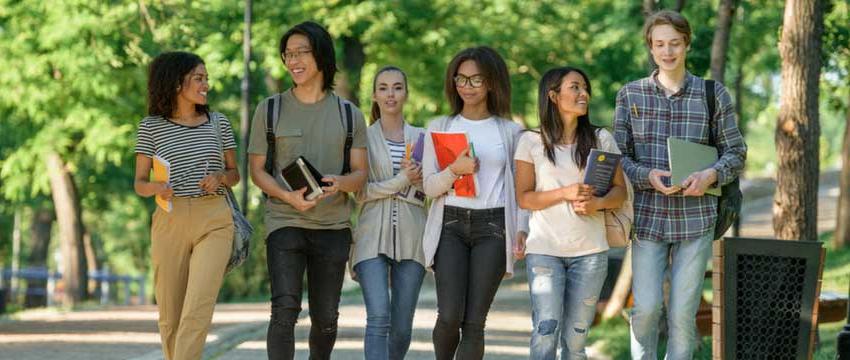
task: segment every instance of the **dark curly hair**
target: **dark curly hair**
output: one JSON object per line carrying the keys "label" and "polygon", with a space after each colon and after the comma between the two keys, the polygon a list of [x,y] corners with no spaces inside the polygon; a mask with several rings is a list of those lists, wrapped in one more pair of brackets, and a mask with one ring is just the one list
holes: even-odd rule
{"label": "dark curly hair", "polygon": [[[154,116],[171,117],[176,107],[178,90],[177,89],[183,82],[186,76],[196,67],[205,63],[198,55],[189,52],[175,51],[162,53],[150,63],[148,75],[148,116]],[[195,104],[197,113],[207,113],[209,109],[208,105]]]}

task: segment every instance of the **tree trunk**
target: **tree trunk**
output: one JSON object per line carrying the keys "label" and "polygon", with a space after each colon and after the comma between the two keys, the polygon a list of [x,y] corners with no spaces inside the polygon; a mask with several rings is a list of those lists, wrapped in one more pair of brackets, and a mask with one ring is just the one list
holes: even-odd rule
{"label": "tree trunk", "polygon": [[684,8],[686,1],[684,0],[677,0],[676,5],[674,9],[677,12],[682,12],[682,11]]}
{"label": "tree trunk", "polygon": [[244,20],[243,43],[243,76],[241,84],[240,128],[241,140],[240,152],[241,166],[241,174],[242,189],[240,201],[242,214],[247,214],[248,210],[248,194],[249,186],[247,145],[249,141],[250,129],[250,72],[251,50],[252,4],[252,0],[245,1]]}
{"label": "tree trunk", "polygon": [[[13,273],[20,271],[20,256],[22,232],[22,213],[22,208],[17,208],[14,213],[13,223],[12,246],[11,270]],[[18,303],[19,293],[19,277],[14,276],[10,279],[9,286],[9,292],[8,296],[11,303]]]}
{"label": "tree trunk", "polygon": [[777,189],[775,194],[773,210],[773,223],[775,236],[780,239],[806,240],[817,241],[817,196],[819,172],[819,120],[818,105],[821,64],[821,46],[823,30],[823,5],[821,0],[786,0],[781,40],[779,47],[782,60],[781,99],[775,141],[779,165],[777,173]]}
{"label": "tree trunk", "polygon": [[[88,275],[97,271],[99,267],[99,262],[97,256],[98,251],[97,251],[90,232],[83,230],[83,235],[82,237]],[[92,279],[88,279],[88,286],[86,296],[95,294],[98,286],[98,282]]]}
{"label": "tree trunk", "polygon": [[836,230],[833,241],[835,249],[839,249],[847,246],[850,242],[850,109],[847,109],[847,120],[845,123],[845,131],[842,149],[842,167],[840,179],[840,192],[837,210],[837,221]]}
{"label": "tree trunk", "polygon": [[82,235],[82,224],[79,215],[77,196],[71,175],[66,168],[64,162],[57,153],[53,152],[46,155],[46,164],[59,227],[60,240],[62,256],[62,275],[64,282],[64,288],[62,302],[65,307],[74,307],[85,295],[85,286],[87,277]]}
{"label": "tree trunk", "polygon": [[[655,12],[655,0],[643,0],[642,8],[642,12],[645,20],[651,15]],[[657,66],[650,52],[648,47],[643,39],[643,34],[641,34],[642,38],[642,43],[644,43],[647,59],[647,72],[648,74],[653,72]]]}
{"label": "tree trunk", "polygon": [[737,4],[737,0],[721,0],[718,9],[717,18],[717,22],[714,34],[711,52],[711,59],[710,66],[712,79],[725,84],[725,69],[729,40],[731,31],[732,21]]}
{"label": "tree trunk", "polygon": [[363,45],[357,36],[344,36],[341,38],[343,45],[343,68],[339,75],[336,88],[339,95],[347,99],[359,107],[359,96],[358,92],[359,88],[362,69],[365,63],[365,55]]}
{"label": "tree trunk", "polygon": [[654,0],[643,0],[642,4],[642,8],[643,14],[645,19],[655,11],[655,5],[656,1]]}
{"label": "tree trunk", "polygon": [[[741,133],[742,137],[746,138],[747,119],[743,115],[743,105],[742,105],[744,97],[743,76],[744,78],[742,62],[739,62],[734,82],[735,94],[735,111],[739,129]],[[733,225],[733,237],[741,237],[741,221],[744,214],[740,214],[735,219]],[[743,174],[741,174],[739,178],[743,180]]]}
{"label": "tree trunk", "polygon": [[278,93],[282,91],[285,85],[283,84],[282,80],[274,78],[271,74],[267,73],[263,77],[266,87],[270,93],[274,94]]}
{"label": "tree trunk", "polygon": [[[30,227],[30,241],[29,245],[30,251],[27,263],[27,267],[47,267],[47,259],[49,246],[51,238],[51,231],[52,225],[55,220],[55,214],[52,209],[44,208],[34,209],[32,220]],[[28,294],[25,298],[25,308],[42,307],[47,305],[46,297],[42,295],[28,295],[32,290],[39,289],[46,289],[47,285],[46,280],[36,279],[32,279],[27,281]]]}
{"label": "tree trunk", "polygon": [[625,305],[631,290],[632,276],[632,267],[631,263],[632,253],[632,248],[628,247],[624,256],[620,271],[609,299],[601,316],[602,320],[607,320],[616,316],[621,312]]}

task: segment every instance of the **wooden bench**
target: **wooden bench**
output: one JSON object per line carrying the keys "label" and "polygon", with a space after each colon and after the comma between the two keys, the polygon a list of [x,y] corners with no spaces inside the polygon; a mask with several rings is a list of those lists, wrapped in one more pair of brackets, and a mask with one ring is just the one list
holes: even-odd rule
{"label": "wooden bench", "polygon": [[818,323],[831,323],[845,320],[846,318],[848,307],[848,294],[844,294],[828,291],[822,291],[819,298],[818,317]]}

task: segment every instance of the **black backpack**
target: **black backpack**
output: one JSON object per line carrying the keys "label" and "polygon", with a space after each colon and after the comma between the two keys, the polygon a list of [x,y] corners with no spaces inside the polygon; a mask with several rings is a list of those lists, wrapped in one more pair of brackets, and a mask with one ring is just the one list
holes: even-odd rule
{"label": "black backpack", "polygon": [[[343,151],[343,166],[340,174],[343,175],[350,172],[350,152],[353,142],[353,127],[352,104],[348,101],[337,97],[338,101],[338,109],[343,126],[346,131],[346,137]],[[266,135],[267,144],[268,144],[266,160],[264,168],[272,177],[277,177],[274,170],[275,146],[274,124],[275,120],[274,113],[274,108],[279,96],[275,95],[270,98],[267,104]],[[278,114],[283,113],[283,102],[281,99]],[[343,107],[345,116],[343,116]]]}
{"label": "black backpack", "polygon": [[[714,230],[713,239],[720,239],[734,223],[740,215],[742,200],[739,177],[737,175],[734,180],[721,188],[721,195],[718,199],[717,210],[717,218]],[[715,138],[717,122],[715,119],[715,109],[716,105],[714,80],[705,80],[705,91],[707,104],[709,115],[709,145],[717,147]]]}

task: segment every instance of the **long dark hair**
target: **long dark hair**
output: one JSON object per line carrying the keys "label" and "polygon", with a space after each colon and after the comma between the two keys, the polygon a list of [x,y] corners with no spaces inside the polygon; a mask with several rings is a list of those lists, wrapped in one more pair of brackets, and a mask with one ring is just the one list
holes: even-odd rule
{"label": "long dark hair", "polygon": [[451,106],[451,115],[458,115],[463,110],[463,101],[456,89],[454,79],[461,64],[468,59],[474,61],[478,66],[484,79],[484,85],[489,88],[487,96],[487,107],[489,112],[503,118],[511,118],[511,87],[508,69],[502,57],[492,48],[485,46],[463,49],[452,59],[447,68],[444,85],[444,89],[447,99]]}
{"label": "long dark hair", "polygon": [[[408,91],[408,86],[407,77],[406,73],[399,68],[392,65],[381,67],[375,75],[373,80],[373,84],[372,93],[374,94],[376,90],[377,80],[378,76],[385,72],[394,71],[399,72],[403,78],[405,91]],[[370,125],[379,119],[381,115],[379,105],[373,99],[371,109],[371,118],[369,124]]]}
{"label": "long dark hair", "polygon": [[279,54],[285,65],[284,53],[288,39],[293,35],[299,34],[308,38],[311,48],[310,56],[315,60],[318,70],[323,74],[323,83],[322,87],[324,91],[332,90],[334,85],[334,78],[337,71],[335,52],[332,38],[326,29],[316,22],[310,21],[306,21],[292,27],[281,37],[279,45]]}
{"label": "long dark hair", "polygon": [[[149,66],[148,77],[148,116],[154,116],[171,117],[176,108],[178,89],[182,84],[188,74],[199,65],[204,64],[203,60],[197,55],[189,52],[176,51],[162,53],[153,60]],[[209,109],[208,105],[195,104],[195,108],[197,113],[207,113]]]}
{"label": "long dark hair", "polygon": [[[557,105],[549,97],[549,91],[560,92],[560,87],[564,77],[573,72],[580,74],[587,85],[588,99],[592,93],[589,78],[582,70],[571,67],[558,67],[547,71],[540,80],[539,87],[538,112],[540,120],[541,135],[547,158],[555,165],[555,146],[570,139],[564,139],[564,125],[560,116]],[[597,140],[596,133],[600,128],[590,123],[590,112],[589,107],[587,113],[577,118],[578,122],[575,137],[576,150],[574,154],[574,160],[580,169],[584,169],[591,149],[597,147]]]}

